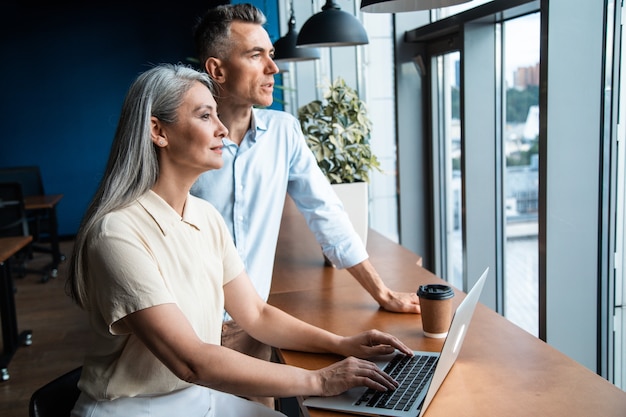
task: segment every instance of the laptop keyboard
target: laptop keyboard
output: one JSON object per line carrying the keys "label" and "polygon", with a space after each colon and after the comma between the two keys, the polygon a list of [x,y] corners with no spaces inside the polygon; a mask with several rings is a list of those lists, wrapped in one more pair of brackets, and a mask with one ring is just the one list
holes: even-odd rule
{"label": "laptop keyboard", "polygon": [[435,368],[438,358],[437,356],[424,356],[420,355],[406,356],[402,354],[398,354],[388,363],[384,370],[388,374],[398,382],[399,386],[393,391],[382,392],[371,389],[367,389],[360,398],[356,401],[355,405],[405,411],[409,410],[425,386],[430,380]]}

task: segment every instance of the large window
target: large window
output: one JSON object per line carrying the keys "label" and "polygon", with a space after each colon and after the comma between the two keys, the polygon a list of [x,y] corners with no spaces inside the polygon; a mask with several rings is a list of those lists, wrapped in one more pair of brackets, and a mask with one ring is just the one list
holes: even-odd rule
{"label": "large window", "polygon": [[[595,0],[577,3],[576,9],[566,0],[486,2],[448,18],[442,12],[437,20],[406,32],[405,41],[416,43],[415,52],[424,58],[428,70],[418,72],[428,88],[415,88],[428,115],[422,135],[430,169],[432,197],[426,200],[432,213],[432,256],[426,260],[435,273],[456,284],[459,280],[455,267],[459,264],[461,288],[467,290],[486,265],[491,271],[481,301],[523,328],[610,380],[619,379],[624,337],[619,333],[623,319],[623,284],[622,279],[623,238],[614,234],[623,230],[623,217],[614,222],[615,213],[623,216],[623,181],[616,192],[616,162],[623,162],[616,153],[625,140],[617,141],[611,133],[625,122],[616,123],[614,95],[618,89],[612,78],[623,73],[614,62],[613,42],[619,42],[621,25],[616,23],[614,37],[611,19],[620,20],[621,10],[612,11],[613,1]],[[459,174],[455,177],[453,121],[459,121]],[[458,53],[459,84],[451,80],[449,60]],[[460,209],[454,209],[454,179],[459,177]],[[416,138],[400,134],[400,155]],[[454,93],[459,92],[460,113],[456,119],[452,107]],[[460,231],[452,234],[458,211]],[[401,212],[401,225],[408,216]],[[585,22],[572,27],[571,21]],[[581,338],[581,331],[590,336]]]}
{"label": "large window", "polygon": [[433,140],[433,166],[435,174],[434,198],[437,216],[439,220],[435,222],[438,228],[436,235],[437,248],[436,255],[440,276],[458,288],[463,288],[463,228],[461,211],[462,175],[461,166],[462,146],[459,93],[460,86],[459,77],[459,51],[455,51],[431,57],[431,72],[436,75],[431,84]]}
{"label": "large window", "polygon": [[504,243],[504,315],[518,325],[533,334],[538,336],[538,250],[538,231],[539,161],[538,157],[539,123],[539,55],[540,17],[538,13],[529,15],[506,21],[502,25],[503,90],[505,95],[503,108],[503,159],[505,166],[503,178],[503,196],[505,208]]}

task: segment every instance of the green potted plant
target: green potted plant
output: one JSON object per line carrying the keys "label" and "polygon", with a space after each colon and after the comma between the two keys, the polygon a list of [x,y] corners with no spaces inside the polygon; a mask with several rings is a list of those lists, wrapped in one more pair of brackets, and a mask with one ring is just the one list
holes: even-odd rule
{"label": "green potted plant", "polygon": [[369,182],[369,172],[373,169],[380,170],[378,158],[372,153],[370,142],[371,122],[368,117],[366,105],[359,97],[356,91],[347,85],[340,76],[332,82],[324,93],[323,100],[315,100],[303,106],[298,109],[298,117],[308,145],[314,154],[320,167],[332,184],[360,182]]}
{"label": "green potted plant", "polygon": [[342,201],[355,228],[365,243],[367,238],[368,220],[368,202],[367,185],[370,171],[375,170],[381,171],[379,161],[371,150],[370,137],[372,123],[368,117],[366,104],[360,99],[357,92],[346,84],[345,80],[340,77],[329,84],[323,95],[323,100],[314,100],[298,109],[298,116],[307,144],[315,156],[318,164]]}

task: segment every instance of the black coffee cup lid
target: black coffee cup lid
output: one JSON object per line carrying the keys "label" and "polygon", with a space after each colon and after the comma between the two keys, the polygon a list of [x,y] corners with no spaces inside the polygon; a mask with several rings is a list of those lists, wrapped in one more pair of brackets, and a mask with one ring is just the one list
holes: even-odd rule
{"label": "black coffee cup lid", "polygon": [[437,300],[442,300],[452,298],[454,295],[454,291],[450,286],[439,284],[430,284],[426,285],[422,285],[418,288],[417,295],[421,298]]}

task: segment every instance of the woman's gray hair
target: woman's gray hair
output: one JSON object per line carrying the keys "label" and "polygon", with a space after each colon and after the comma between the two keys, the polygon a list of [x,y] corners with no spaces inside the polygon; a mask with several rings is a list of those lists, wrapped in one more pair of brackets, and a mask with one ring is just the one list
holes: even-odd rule
{"label": "woman's gray hair", "polygon": [[222,5],[209,9],[202,18],[199,19],[194,29],[194,38],[197,57],[203,70],[206,60],[210,57],[215,57],[221,59],[227,57],[231,49],[230,30],[232,21],[238,21],[262,25],[266,24],[266,18],[262,11],[256,7],[250,4],[245,3],[243,4],[232,4]]}
{"label": "woman's gray hair", "polygon": [[177,111],[183,101],[185,93],[197,82],[203,83],[214,94],[213,83],[207,74],[181,64],[160,64],[139,75],[129,89],[122,106],[121,112],[104,175],[91,202],[88,207],[77,234],[69,267],[67,289],[70,296],[83,308],[88,307],[87,292],[85,277],[88,272],[88,266],[84,254],[89,234],[94,225],[109,213],[132,204],[136,199],[148,191],[155,183],[159,174],[158,151],[151,138],[151,117],[153,116],[166,123],[176,123]]}

